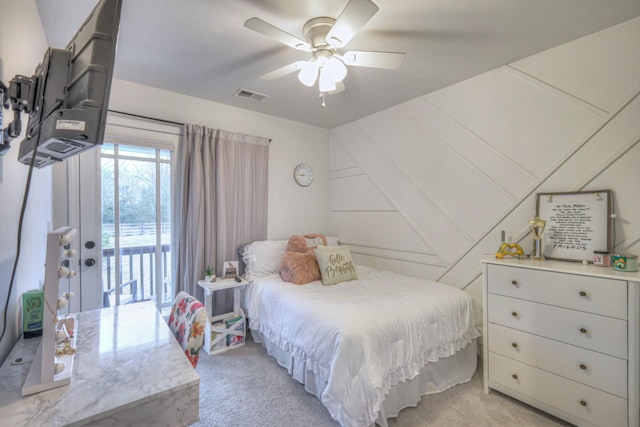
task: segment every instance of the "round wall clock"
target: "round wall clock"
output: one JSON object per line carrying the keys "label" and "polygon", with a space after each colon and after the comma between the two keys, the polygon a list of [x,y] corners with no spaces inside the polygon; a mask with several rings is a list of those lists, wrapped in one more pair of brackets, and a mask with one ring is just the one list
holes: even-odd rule
{"label": "round wall clock", "polygon": [[294,173],[293,173],[295,181],[298,185],[305,187],[310,185],[313,180],[313,171],[311,167],[306,164],[302,163],[297,165],[294,169]]}

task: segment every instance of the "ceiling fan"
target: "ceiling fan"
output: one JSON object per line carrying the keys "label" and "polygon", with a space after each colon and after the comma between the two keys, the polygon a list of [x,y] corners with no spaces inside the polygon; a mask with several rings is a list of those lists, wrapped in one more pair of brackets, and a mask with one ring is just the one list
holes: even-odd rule
{"label": "ceiling fan", "polygon": [[347,76],[347,66],[356,66],[389,69],[399,69],[404,59],[406,53],[371,51],[348,51],[341,54],[337,51],[344,47],[367,22],[378,12],[379,8],[369,0],[349,0],[338,18],[318,17],[311,19],[305,23],[302,29],[304,40],[294,36],[256,17],[248,19],[243,26],[273,39],[295,49],[312,53],[308,60],[297,61],[262,75],[258,78],[265,80],[273,80],[298,71],[298,79],[304,84],[310,87],[314,86],[317,80],[323,107],[325,93],[336,93],[344,89],[343,79]]}

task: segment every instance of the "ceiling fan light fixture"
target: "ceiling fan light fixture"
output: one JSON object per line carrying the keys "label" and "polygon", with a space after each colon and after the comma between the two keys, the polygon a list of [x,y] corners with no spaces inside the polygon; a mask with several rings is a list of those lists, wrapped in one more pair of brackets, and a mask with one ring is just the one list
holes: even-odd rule
{"label": "ceiling fan light fixture", "polygon": [[335,82],[340,82],[346,77],[347,73],[347,68],[343,62],[335,56],[331,56],[327,62],[324,67],[329,69],[333,77]]}
{"label": "ceiling fan light fixture", "polygon": [[321,67],[319,74],[319,91],[322,93],[326,92],[330,92],[336,90],[336,81],[330,70],[325,67]]}
{"label": "ceiling fan light fixture", "polygon": [[346,89],[343,82],[348,72],[348,66],[352,66],[387,69],[398,69],[403,62],[405,54],[400,52],[362,51],[351,51],[341,55],[337,50],[350,43],[351,39],[366,25],[379,10],[372,0],[349,0],[337,19],[325,16],[321,16],[309,19],[302,27],[303,40],[256,17],[245,21],[245,27],[293,48],[310,52],[313,57],[307,61],[300,60],[260,76],[261,80],[273,80],[297,71],[300,83],[312,88],[317,82],[323,107],[325,94],[338,93]]}
{"label": "ceiling fan light fixture", "polygon": [[300,71],[298,75],[299,81],[303,84],[310,87],[314,85],[318,77],[319,70],[320,68],[318,64],[314,59],[310,59],[310,60],[303,63]]}

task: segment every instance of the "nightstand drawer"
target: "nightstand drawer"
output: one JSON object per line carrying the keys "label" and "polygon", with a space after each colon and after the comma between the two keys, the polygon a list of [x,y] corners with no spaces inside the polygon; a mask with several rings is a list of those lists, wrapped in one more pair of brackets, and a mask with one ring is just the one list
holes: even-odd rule
{"label": "nightstand drawer", "polygon": [[627,399],[627,361],[619,358],[592,351],[553,340],[490,323],[489,328],[489,351],[505,356],[598,389],[618,396]]}
{"label": "nightstand drawer", "polygon": [[614,356],[623,359],[627,359],[627,322],[623,320],[547,305],[499,295],[488,294],[488,321],[514,329],[520,330]]}
{"label": "nightstand drawer", "polygon": [[497,384],[551,406],[580,419],[599,426],[616,427],[627,426],[627,400],[612,395],[536,368],[493,353],[489,353],[489,385],[501,389]]}
{"label": "nightstand drawer", "polygon": [[489,265],[488,270],[488,292],[523,299],[529,300],[627,320],[627,285],[626,281],[601,278],[523,268],[516,268],[507,266]]}

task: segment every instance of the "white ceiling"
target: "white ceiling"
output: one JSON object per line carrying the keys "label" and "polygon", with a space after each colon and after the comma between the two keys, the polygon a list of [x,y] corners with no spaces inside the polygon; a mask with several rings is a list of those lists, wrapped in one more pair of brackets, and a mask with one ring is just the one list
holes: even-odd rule
{"label": "white ceiling", "polygon": [[[303,87],[294,73],[274,81],[259,80],[258,76],[295,61],[308,59],[308,54],[283,45],[244,27],[244,22],[251,17],[258,17],[300,38],[303,24],[311,18],[321,16],[338,17],[348,0],[124,0],[123,4],[114,77],[212,101],[327,128],[332,128],[442,88],[492,69],[627,20],[640,16],[640,0],[373,0],[380,10],[347,45],[347,50],[373,50],[406,52],[406,59],[398,71],[351,67],[345,81],[346,91],[327,96],[327,106],[323,108],[316,88]],[[47,41],[53,47],[65,47],[95,4],[97,0],[36,0]],[[233,97],[240,88],[269,95],[262,103]]]}

